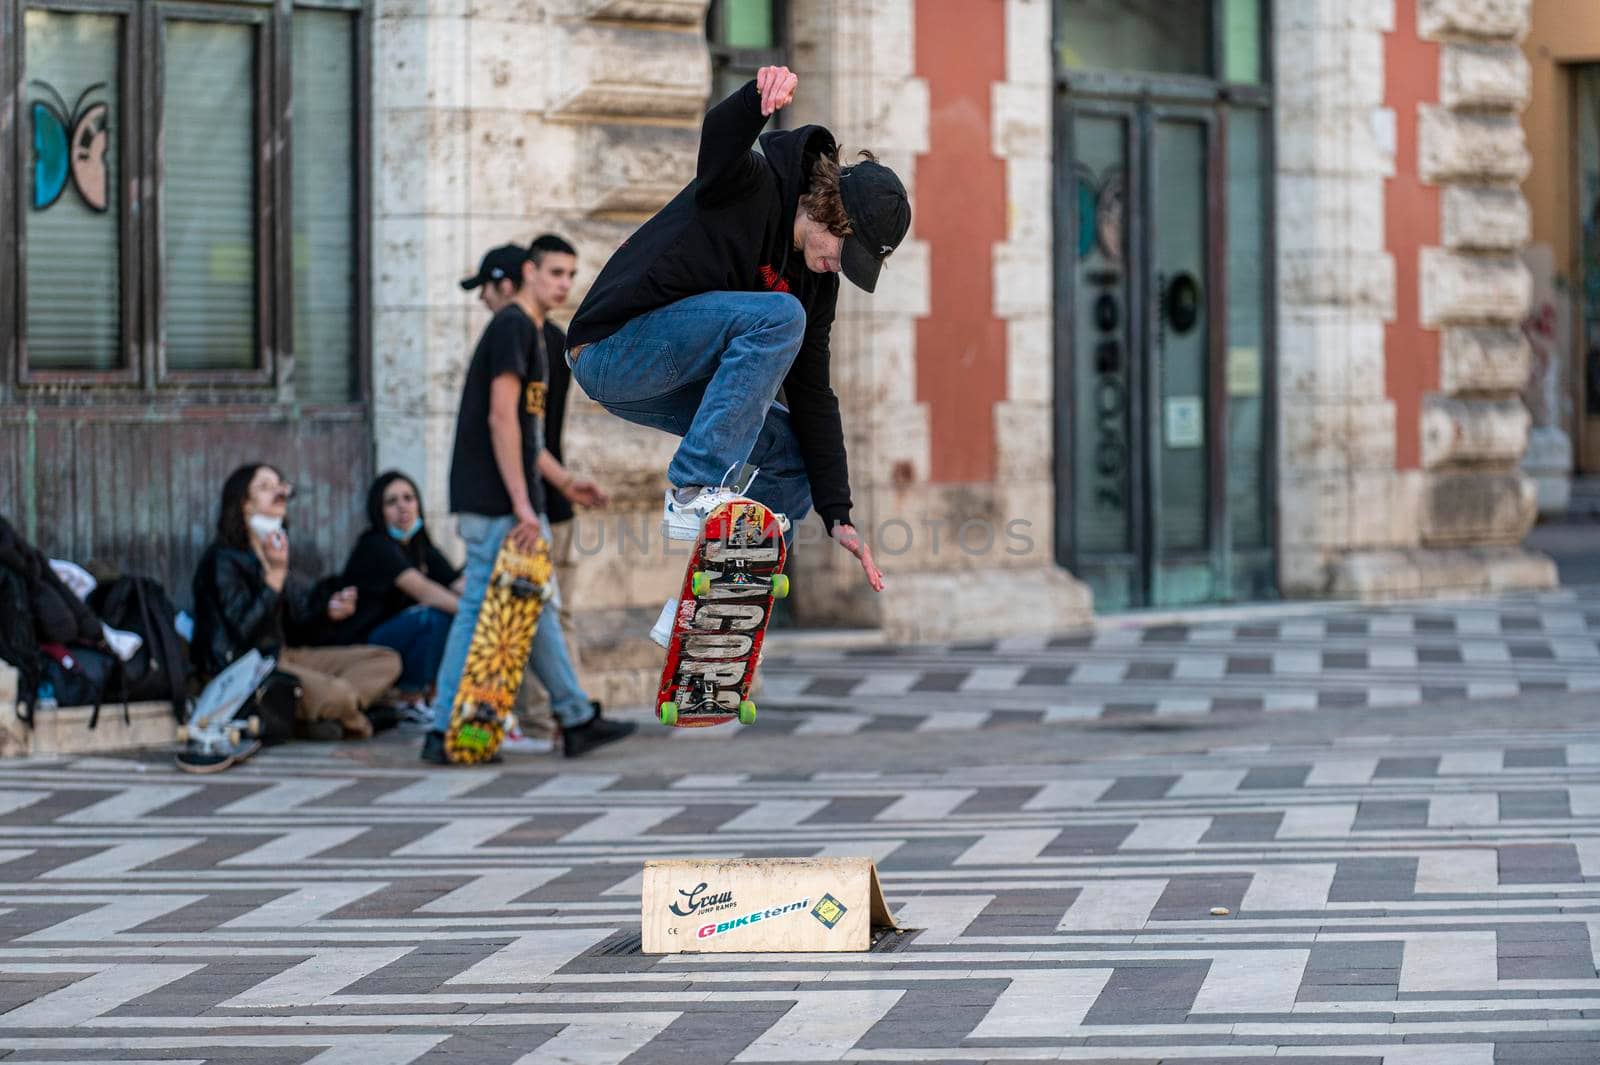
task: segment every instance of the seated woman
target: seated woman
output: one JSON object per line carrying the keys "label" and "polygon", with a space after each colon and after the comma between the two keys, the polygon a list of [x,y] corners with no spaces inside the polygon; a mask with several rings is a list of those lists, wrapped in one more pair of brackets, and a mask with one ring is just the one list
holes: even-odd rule
{"label": "seated woman", "polygon": [[347,620],[360,602],[355,588],[346,587],[327,596],[311,580],[289,571],[289,541],[283,523],[292,489],[273,466],[252,463],[235,470],[224,483],[215,540],[202,556],[193,581],[195,624],[190,654],[201,679],[209,679],[251,648],[277,658],[278,668],[297,677],[303,690],[296,716],[312,738],[369,737],[374,729],[363,711],[387,692],[401,672],[400,657],[385,647],[289,647],[286,633]]}
{"label": "seated woman", "polygon": [[422,500],[413,480],[396,470],[379,475],[369,490],[365,507],[370,524],[353,547],[344,571],[344,581],[358,590],[357,612],[340,629],[340,640],[380,645],[398,651],[404,665],[397,687],[422,703],[436,675],[464,579],[432,543],[424,523]]}

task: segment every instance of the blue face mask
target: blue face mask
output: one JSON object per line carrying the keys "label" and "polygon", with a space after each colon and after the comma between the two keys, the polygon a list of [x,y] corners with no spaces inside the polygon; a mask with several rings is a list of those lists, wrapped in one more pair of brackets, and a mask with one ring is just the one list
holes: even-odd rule
{"label": "blue face mask", "polygon": [[423,526],[423,518],[419,516],[413,520],[409,527],[404,529],[391,525],[387,526],[387,532],[394,539],[402,543],[407,542],[417,534]]}

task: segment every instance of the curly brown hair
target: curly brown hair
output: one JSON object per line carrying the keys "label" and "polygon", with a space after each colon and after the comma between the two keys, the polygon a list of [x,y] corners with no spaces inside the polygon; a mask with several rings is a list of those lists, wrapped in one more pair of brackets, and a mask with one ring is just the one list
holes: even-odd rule
{"label": "curly brown hair", "polygon": [[[821,154],[812,168],[809,189],[799,200],[799,205],[811,218],[825,226],[834,235],[842,238],[851,235],[852,228],[844,207],[839,189],[840,165],[836,155]],[[877,157],[870,151],[862,150],[857,154],[864,160],[877,162]]]}

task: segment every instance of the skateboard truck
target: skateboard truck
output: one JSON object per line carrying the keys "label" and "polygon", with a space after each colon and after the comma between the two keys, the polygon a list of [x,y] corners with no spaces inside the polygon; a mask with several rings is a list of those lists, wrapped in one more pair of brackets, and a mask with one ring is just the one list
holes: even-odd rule
{"label": "skateboard truck", "polygon": [[515,599],[527,599],[536,597],[546,601],[552,597],[554,589],[552,583],[539,584],[526,577],[502,574],[496,583],[498,587],[507,588]]}

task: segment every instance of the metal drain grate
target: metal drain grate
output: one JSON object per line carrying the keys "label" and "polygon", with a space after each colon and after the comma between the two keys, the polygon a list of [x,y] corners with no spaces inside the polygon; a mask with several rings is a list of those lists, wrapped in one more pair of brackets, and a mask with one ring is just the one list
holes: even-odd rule
{"label": "metal drain grate", "polygon": [[869,948],[869,953],[883,953],[898,952],[907,948],[910,944],[920,933],[921,929],[906,929],[892,930],[884,928],[875,930],[873,942]]}
{"label": "metal drain grate", "polygon": [[598,957],[636,956],[642,954],[642,935],[640,931],[622,930],[611,935],[585,952],[585,956]]}
{"label": "metal drain grate", "polygon": [[[642,932],[634,930],[621,930],[611,935],[583,953],[582,957],[611,957],[642,956]],[[867,950],[871,953],[886,953],[902,951],[919,935],[921,929],[910,929],[896,930],[880,929],[875,932],[875,939]]]}

